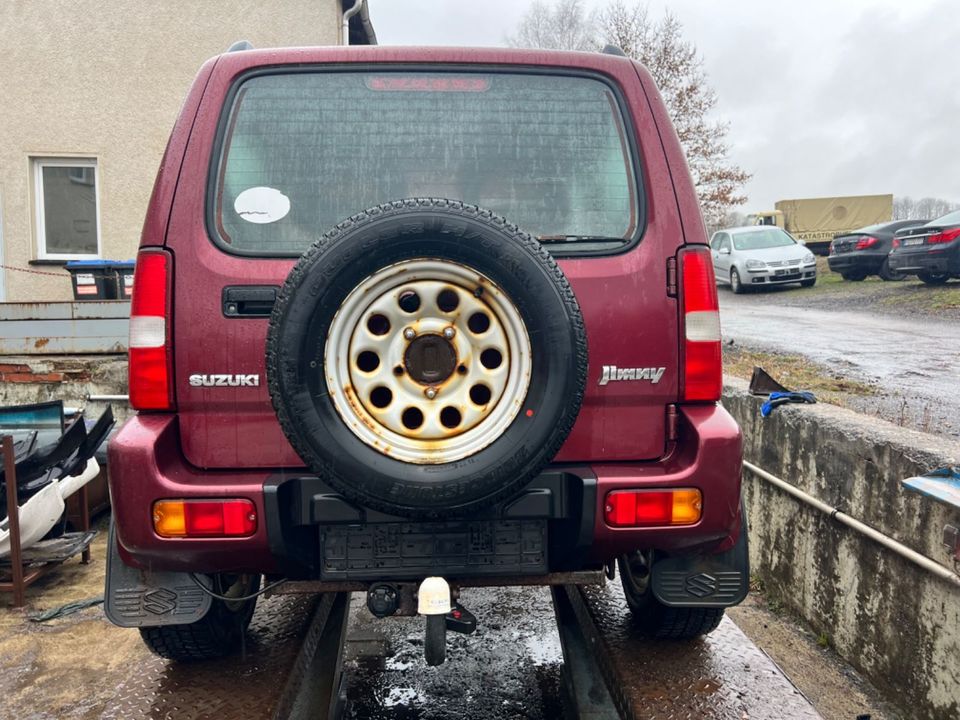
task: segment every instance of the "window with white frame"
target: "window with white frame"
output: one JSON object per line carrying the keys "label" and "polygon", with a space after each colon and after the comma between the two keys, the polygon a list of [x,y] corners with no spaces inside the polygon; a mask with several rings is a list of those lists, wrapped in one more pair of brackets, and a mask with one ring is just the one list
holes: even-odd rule
{"label": "window with white frame", "polygon": [[35,185],[36,223],[39,259],[79,259],[100,257],[100,240],[97,163],[95,159],[79,159],[35,158],[33,162]]}

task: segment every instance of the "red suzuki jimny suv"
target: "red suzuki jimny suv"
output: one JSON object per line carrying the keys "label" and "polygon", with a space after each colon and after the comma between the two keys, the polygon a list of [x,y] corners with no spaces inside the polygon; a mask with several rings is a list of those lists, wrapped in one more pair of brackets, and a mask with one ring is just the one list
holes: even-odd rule
{"label": "red suzuki jimny suv", "polygon": [[374,615],[426,614],[428,663],[442,662],[445,628],[470,630],[473,619],[456,604],[460,586],[602,581],[619,567],[627,601],[640,627],[655,637],[690,637],[711,631],[747,591],[748,567],[740,500],[740,429],[721,406],[721,352],[716,288],[704,227],[684,156],[655,85],[646,69],[611,48],[602,53],[364,47],[229,51],[202,66],[176,122],[153,191],[139,248],[130,323],[129,393],[137,413],[110,444],[109,469],[114,514],[106,592],[106,614],[117,625],[139,628],[151,650],[177,660],[217,656],[239,645],[262,584],[309,582],[317,590],[364,590]]}

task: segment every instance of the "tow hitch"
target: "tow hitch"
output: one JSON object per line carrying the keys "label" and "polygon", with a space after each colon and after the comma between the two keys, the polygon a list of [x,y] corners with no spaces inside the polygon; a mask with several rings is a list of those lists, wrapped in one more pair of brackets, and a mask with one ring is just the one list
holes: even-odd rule
{"label": "tow hitch", "polygon": [[439,577],[429,577],[421,583],[418,593],[418,613],[425,616],[426,620],[424,649],[425,659],[429,667],[444,664],[446,647],[446,630],[466,634],[474,632],[477,624],[475,616],[458,603],[451,601],[451,591],[447,581]]}

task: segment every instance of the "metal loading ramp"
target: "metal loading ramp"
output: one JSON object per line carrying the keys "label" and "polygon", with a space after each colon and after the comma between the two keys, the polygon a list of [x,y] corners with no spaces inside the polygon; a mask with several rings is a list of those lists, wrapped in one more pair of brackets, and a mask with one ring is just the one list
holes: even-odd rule
{"label": "metal loading ramp", "polygon": [[[612,582],[601,586],[562,586],[554,595],[563,639],[566,614],[574,632],[579,632],[605,684],[617,716],[637,720],[644,718],[722,720],[776,720],[815,719],[821,717],[773,661],[764,653],[728,618],[724,618],[719,627],[703,639],[689,642],[657,641],[638,637],[619,582]],[[589,689],[577,687],[574,700],[589,693]],[[582,676],[572,678],[572,684],[584,683]],[[565,648],[566,665],[571,665],[569,654]],[[580,715],[591,714],[589,709]]]}
{"label": "metal loading ramp", "polygon": [[[261,600],[248,633],[246,653],[220,661],[177,664],[147,654],[120,677],[113,700],[99,717],[112,719],[147,718],[154,720],[255,720],[279,718],[419,718],[418,709],[403,707],[411,676],[433,679],[421,688],[431,697],[430,683],[440,684],[439,692],[457,697],[445,706],[464,720],[490,720],[489,704],[513,707],[496,718],[529,717],[562,717],[602,720],[613,718],[793,720],[821,717],[778,667],[727,618],[705,639],[686,642],[654,641],[638,637],[618,581],[600,585],[557,585],[552,597],[564,657],[557,685],[564,695],[545,716],[523,702],[503,694],[496,668],[480,668],[463,676],[456,667],[421,668],[421,618],[392,618],[376,621],[367,614],[362,593],[352,598],[346,591],[316,595],[274,595]],[[513,601],[549,616],[552,598],[545,588],[512,589]],[[364,662],[343,661],[353,647],[369,660],[382,657],[386,670],[363,672]],[[535,691],[544,668],[522,666],[515,672],[532,678],[523,687]],[[462,642],[453,655],[463,663],[486,664]],[[462,702],[463,694],[490,694],[490,702],[481,709]],[[488,614],[488,622],[499,627],[505,617]],[[483,592],[503,599],[503,592],[491,588]],[[409,666],[409,674],[394,672]]]}
{"label": "metal loading ramp", "polygon": [[[341,638],[338,633],[343,626],[347,595],[327,594],[321,597],[279,596],[261,600],[250,627],[246,642],[246,652],[221,661],[176,664],[152,655],[131,667],[119,685],[113,702],[100,717],[115,720],[146,718],[153,720],[260,720],[295,717],[326,718],[332,688],[318,681],[334,679]],[[328,660],[330,666],[310,683],[303,682]],[[329,655],[330,639],[333,646],[332,660]],[[304,706],[310,706],[311,712],[304,712]]]}

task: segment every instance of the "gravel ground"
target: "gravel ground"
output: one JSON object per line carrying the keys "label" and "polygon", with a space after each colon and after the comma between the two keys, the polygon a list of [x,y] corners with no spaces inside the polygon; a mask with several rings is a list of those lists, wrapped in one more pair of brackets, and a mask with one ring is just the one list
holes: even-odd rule
{"label": "gravel ground", "polygon": [[[867,384],[875,391],[867,395],[850,394],[842,404],[858,411],[879,416],[894,423],[934,433],[960,437],[960,397],[956,392],[956,379],[960,373],[960,316],[953,311],[942,311],[937,317],[914,310],[898,315],[879,310],[879,305],[864,306],[872,286],[880,292],[910,290],[908,282],[888,283],[866,281],[862,283],[842,283],[838,289],[819,293],[805,289],[789,289],[734,295],[727,289],[720,289],[721,321],[724,342],[743,347],[803,356],[824,367],[832,375]],[[960,284],[946,289],[960,293]],[[924,287],[919,290],[944,290]],[[825,304],[828,295],[834,299]]]}

